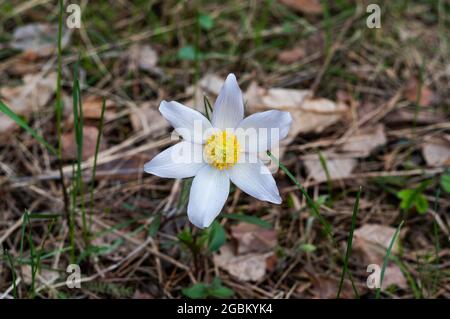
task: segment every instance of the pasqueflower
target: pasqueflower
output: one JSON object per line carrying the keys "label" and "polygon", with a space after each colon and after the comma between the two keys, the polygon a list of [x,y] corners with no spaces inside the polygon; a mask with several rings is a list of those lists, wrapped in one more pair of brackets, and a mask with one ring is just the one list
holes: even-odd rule
{"label": "pasqueflower", "polygon": [[159,110],[164,117],[172,125],[183,140],[160,153],[144,166],[144,171],[164,178],[183,178],[194,177],[191,187],[187,212],[189,220],[198,227],[203,228],[208,227],[218,215],[222,209],[228,197],[230,188],[230,181],[246,193],[260,200],[278,204],[282,201],[275,181],[271,173],[258,156],[260,152],[265,152],[278,144],[279,140],[286,137],[292,120],[288,112],[273,110],[257,113],[244,118],[244,110],[243,97],[234,74],[229,74],[214,105],[211,121],[199,112],[193,109],[174,101],[170,102],[162,101]]}

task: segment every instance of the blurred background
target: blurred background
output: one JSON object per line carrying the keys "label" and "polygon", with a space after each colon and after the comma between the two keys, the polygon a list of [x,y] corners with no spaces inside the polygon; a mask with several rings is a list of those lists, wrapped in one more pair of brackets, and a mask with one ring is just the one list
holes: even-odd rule
{"label": "blurred background", "polygon": [[[448,298],[450,294],[450,169],[450,25],[448,0],[384,1],[255,0],[249,1],[106,1],[30,1],[0,1],[0,174],[0,298],[337,298],[376,298],[375,280],[384,268],[380,298]],[[187,220],[186,208],[191,180],[168,180],[143,173],[143,164],[174,142],[168,137],[172,129],[157,110],[162,100],[177,100],[204,113],[206,99],[213,103],[227,74],[235,72],[244,95],[246,114],[272,109],[288,110],[294,118],[291,129],[277,156],[312,197],[320,215],[314,213],[293,181],[281,169],[274,175],[284,202],[280,206],[258,201],[234,187],[220,217],[208,230],[195,229]]]}

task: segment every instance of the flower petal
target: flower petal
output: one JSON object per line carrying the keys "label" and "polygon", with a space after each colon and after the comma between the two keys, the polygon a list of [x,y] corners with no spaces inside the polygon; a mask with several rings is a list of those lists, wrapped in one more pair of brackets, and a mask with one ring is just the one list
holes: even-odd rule
{"label": "flower petal", "polygon": [[188,208],[188,218],[194,225],[200,228],[210,227],[210,225],[220,212],[224,205],[229,194],[230,182],[226,171],[218,170],[210,166],[206,166],[200,170],[193,180],[190,193]]}
{"label": "flower petal", "polygon": [[174,101],[168,102],[162,101],[160,105],[159,110],[164,117],[186,141],[202,144],[205,139],[205,131],[212,128],[211,124],[207,118],[199,112],[191,108]]}
{"label": "flower petal", "polygon": [[275,180],[267,167],[260,162],[258,163],[245,163],[237,164],[229,170],[229,175],[232,182],[244,192],[260,200],[271,202],[279,205],[282,201]]}
{"label": "flower petal", "polygon": [[237,82],[236,78],[234,74],[229,74],[225,82],[222,87],[218,97],[215,103],[213,112],[212,117],[212,123],[214,127],[221,129],[234,128],[242,120],[244,115],[243,98],[242,93]]}
{"label": "flower petal", "polygon": [[237,126],[235,132],[239,140],[241,147],[247,152],[263,152],[272,148],[272,146],[277,145],[279,141],[287,136],[292,120],[290,113],[276,110],[267,111],[256,113],[249,116],[242,120]]}
{"label": "flower petal", "polygon": [[196,144],[185,141],[183,141],[172,146],[157,155],[149,162],[145,164],[144,169],[145,172],[161,177],[170,178],[184,178],[191,177],[197,174],[198,171],[207,164],[203,160],[203,146],[200,144]]}

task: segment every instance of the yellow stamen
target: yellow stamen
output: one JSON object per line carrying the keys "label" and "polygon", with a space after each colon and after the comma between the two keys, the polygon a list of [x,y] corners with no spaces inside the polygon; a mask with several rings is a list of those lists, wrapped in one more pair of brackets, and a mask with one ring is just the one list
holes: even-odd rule
{"label": "yellow stamen", "polygon": [[223,131],[215,133],[209,137],[206,143],[204,150],[205,157],[207,162],[212,166],[220,170],[227,169],[235,165],[239,158],[240,147],[237,139],[236,135],[229,132]]}

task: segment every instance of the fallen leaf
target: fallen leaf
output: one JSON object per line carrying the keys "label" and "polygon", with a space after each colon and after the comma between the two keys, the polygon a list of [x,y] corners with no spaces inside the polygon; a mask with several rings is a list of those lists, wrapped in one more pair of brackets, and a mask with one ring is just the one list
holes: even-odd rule
{"label": "fallen leaf", "polygon": [[[322,299],[334,299],[336,298],[339,286],[339,279],[331,277],[327,275],[317,275],[308,272],[309,277],[310,276],[313,286],[311,290],[315,298]],[[340,299],[351,299],[355,298],[355,297],[351,283],[349,280],[345,280],[343,284],[342,290],[340,294]]]}
{"label": "fallen leaf", "polygon": [[237,242],[237,254],[239,255],[248,253],[252,252],[259,253],[264,253],[273,250],[277,244],[277,235],[275,230],[271,229],[264,228],[254,224],[244,223],[240,223],[231,227],[231,232],[232,236]]}
{"label": "fallen leaf", "polygon": [[360,131],[355,135],[346,140],[344,144],[339,149],[345,152],[350,153],[355,157],[365,157],[369,156],[371,152],[377,148],[386,144],[387,140],[385,132],[384,125],[380,124],[374,127],[366,129]]}
{"label": "fallen leaf", "polygon": [[288,7],[300,12],[302,12],[308,14],[321,14],[323,10],[321,4],[319,0],[279,0],[280,2]]}
{"label": "fallen leaf", "polygon": [[[349,177],[357,164],[357,160],[352,157],[348,157],[344,154],[338,154],[330,152],[323,152],[322,155],[325,160],[326,166],[331,180],[336,180],[344,178]],[[315,181],[319,182],[323,182],[327,181],[327,177],[325,167],[321,164],[320,158],[318,154],[312,154],[303,156],[304,163],[309,175],[313,177]]]}
{"label": "fallen leaf", "polygon": [[[96,145],[98,133],[97,127],[91,126],[84,126],[83,131],[83,142],[82,159],[85,160],[89,158],[95,154]],[[76,159],[77,155],[77,145],[75,141],[75,135],[74,131],[72,131],[62,135],[61,139],[62,141],[62,157],[66,160],[72,160]],[[100,150],[104,149],[105,145],[102,138],[101,143]]]}
{"label": "fallen leaf", "polygon": [[436,137],[437,138],[430,138],[426,140],[422,145],[422,153],[427,164],[428,165],[434,167],[446,166],[450,166],[450,138],[445,139],[444,137],[440,138]]}
{"label": "fallen leaf", "polygon": [[[89,96],[85,98],[84,97],[82,102],[83,112],[83,117],[87,119],[93,119],[97,120],[101,118],[101,115],[103,103],[103,98],[99,96]],[[114,105],[114,102],[110,100],[105,100],[105,112],[104,117],[107,121],[107,119],[112,117],[113,113],[110,108]]]}
{"label": "fallen leaf", "polygon": [[291,112],[292,122],[287,138],[280,142],[280,148],[278,158],[281,158],[287,145],[291,143],[296,136],[301,133],[317,132],[318,133],[322,131],[327,127],[337,122],[343,118],[348,110],[348,106],[342,103],[337,103],[324,98],[311,99],[312,92],[308,90],[301,90],[278,88],[266,89],[258,86],[254,81],[246,91],[245,97],[248,113],[252,113],[264,111],[270,109],[278,109]]}
{"label": "fallen leaf", "polygon": [[404,95],[406,99],[413,103],[417,103],[419,96],[419,87],[420,89],[420,94],[419,105],[424,106],[428,106],[432,105],[435,99],[435,94],[427,85],[423,84],[421,85],[419,81],[416,77],[412,77],[408,83],[406,88],[404,92]]}
{"label": "fallen leaf", "polygon": [[158,55],[156,51],[149,45],[134,44],[130,48],[128,52],[129,69],[135,71],[139,69],[145,71],[153,72],[157,69]]}
{"label": "fallen leaf", "polygon": [[235,256],[230,245],[225,245],[220,248],[220,253],[213,256],[213,260],[216,266],[222,268],[241,281],[256,281],[260,280],[265,276],[268,264],[273,263],[271,259],[274,255],[274,253],[270,252],[262,254],[256,253],[252,253]]}
{"label": "fallen leaf", "polygon": [[[34,23],[18,27],[14,31],[10,45],[11,48],[22,51],[30,58],[36,57],[45,57],[54,53],[57,47],[58,29],[58,25],[53,25],[41,23]],[[69,42],[71,33],[71,32],[63,30],[63,35],[61,40],[63,48]]]}
{"label": "fallen leaf", "polygon": [[279,62],[285,64],[291,64],[297,62],[302,59],[305,55],[305,51],[300,47],[294,47],[294,48],[286,50],[283,51],[279,53],[278,58]]}
{"label": "fallen leaf", "polygon": [[381,288],[382,290],[386,290],[389,286],[394,285],[398,286],[400,288],[405,289],[409,286],[406,279],[399,267],[395,265],[391,265],[386,267]]}
{"label": "fallen leaf", "polygon": [[[54,93],[56,84],[56,73],[52,73],[43,78],[39,75],[26,75],[23,79],[23,85],[12,87],[2,87],[0,90],[0,95],[5,104],[18,115],[22,116],[26,118],[31,114],[33,110],[37,110],[46,105]],[[8,117],[2,113],[0,113],[0,133],[5,133],[18,127],[16,123]]]}
{"label": "fallen leaf", "polygon": [[[366,266],[370,264],[375,264],[382,267],[387,250],[396,231],[395,228],[383,225],[373,224],[365,224],[365,225],[355,230],[354,234],[353,249],[353,255],[361,260],[359,262]],[[391,264],[386,267],[382,286],[383,290],[391,285],[396,285],[401,288],[407,288],[406,278],[396,264]],[[392,248],[391,255],[395,255],[399,251],[398,237]]]}
{"label": "fallen leaf", "polygon": [[135,108],[131,109],[130,118],[134,131],[139,131],[143,130],[149,134],[153,134],[157,133],[160,134],[164,133],[169,126],[168,122],[164,119],[159,111],[155,108],[153,104],[149,102],[146,102],[141,104],[139,108]]}

